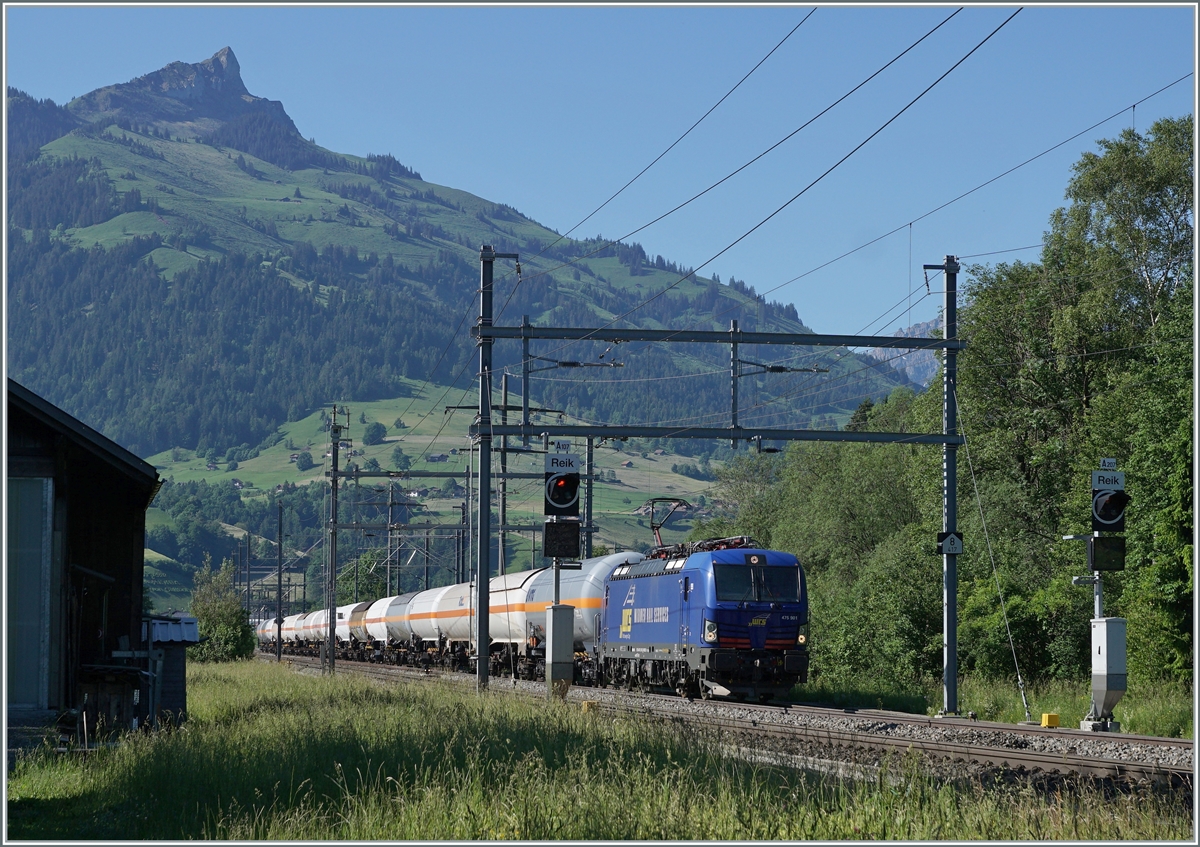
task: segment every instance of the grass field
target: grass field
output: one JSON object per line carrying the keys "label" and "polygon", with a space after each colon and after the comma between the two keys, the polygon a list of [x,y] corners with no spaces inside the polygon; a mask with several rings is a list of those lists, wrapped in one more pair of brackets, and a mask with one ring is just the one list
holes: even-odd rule
{"label": "grass field", "polygon": [[40,752],[19,760],[8,781],[8,838],[14,840],[549,840],[1138,840],[1191,838],[1191,810],[1177,801],[1149,793],[1102,795],[1096,791],[1063,789],[1049,795],[1016,786],[947,785],[924,775],[912,761],[890,761],[879,774],[853,780],[744,761],[723,753],[712,739],[682,726],[580,711],[578,705],[526,701],[447,686],[387,686],[343,675],[333,679],[302,675],[266,662],[188,667],[190,720],[179,730],[138,735],[84,758]]}
{"label": "grass field", "polygon": [[[1024,696],[1029,705],[1029,715],[1025,711],[1025,704],[1015,683],[983,680],[967,676],[958,687],[960,714],[974,713],[979,720],[1016,724],[1028,719],[1040,722],[1043,714],[1058,715],[1060,727],[1078,727],[1090,710],[1090,681],[1050,681],[1028,685]],[[1113,711],[1123,733],[1179,738],[1192,738],[1194,734],[1194,700],[1190,686],[1179,683],[1158,682],[1148,683],[1135,680]],[[920,714],[934,715],[942,709],[943,695],[940,680],[929,680],[915,692],[880,692],[865,686],[855,689],[832,689],[815,682],[798,690],[796,695],[804,701],[856,708],[883,709]]]}

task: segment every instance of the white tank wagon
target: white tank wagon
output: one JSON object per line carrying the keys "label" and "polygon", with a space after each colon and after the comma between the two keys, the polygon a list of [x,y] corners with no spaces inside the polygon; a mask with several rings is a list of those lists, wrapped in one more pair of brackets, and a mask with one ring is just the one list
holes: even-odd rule
{"label": "white tank wagon", "polygon": [[298,640],[309,645],[315,645],[326,642],[328,635],[328,609],[323,608],[314,611],[304,618],[302,627],[298,635]]}
{"label": "white tank wagon", "polygon": [[[476,660],[476,589],[473,583],[462,583],[337,607],[334,631],[341,658],[401,664],[437,664],[466,668]],[[489,584],[489,654],[494,671],[534,679],[543,672],[546,644],[546,608],[554,602],[554,569],[541,568],[493,577]],[[641,553],[627,552],[585,560],[580,570],[562,570],[559,574],[559,603],[574,606],[573,642],[580,661],[596,637],[596,617],[602,609],[605,578],[617,567],[642,561]],[[328,609],[319,609],[304,615],[291,616],[284,621],[284,644],[296,652],[312,652],[325,642],[328,634]]]}
{"label": "white tank wagon", "polygon": [[277,630],[274,619],[260,621],[255,628],[255,633],[256,639],[261,646],[274,645],[276,640]]}
{"label": "white tank wagon", "polygon": [[371,644],[371,639],[366,627],[366,616],[374,601],[368,601],[357,604],[351,611],[348,628],[351,642],[361,646]]}
{"label": "white tank wagon", "polygon": [[294,614],[285,617],[282,627],[282,637],[285,644],[293,644],[299,640],[305,618],[311,613],[304,613]]}
{"label": "white tank wagon", "polygon": [[335,640],[340,647],[350,646],[351,641],[351,628],[353,619],[356,613],[360,615],[368,609],[371,604],[369,601],[338,606],[335,610],[336,615],[335,626]]}
{"label": "white tank wagon", "polygon": [[[553,568],[543,568],[494,578],[491,585],[489,634],[493,643],[521,644],[526,649],[545,637],[545,609],[553,603]],[[595,637],[595,617],[602,605],[604,579],[619,565],[638,562],[643,557],[638,552],[628,552],[587,560],[580,570],[560,570],[560,603],[575,607],[574,641],[581,649]]]}
{"label": "white tank wagon", "polygon": [[[576,651],[585,650],[596,638],[596,618],[602,608],[605,578],[619,565],[637,563],[643,559],[641,553],[629,552],[584,561],[581,570],[560,571],[560,604],[574,606],[573,638]],[[542,641],[545,637],[546,610],[553,602],[553,570],[545,569],[530,582],[526,599],[526,611],[529,631]]]}
{"label": "white tank wagon", "polygon": [[[451,629],[457,633],[465,630],[467,635],[462,637],[463,641],[470,641],[470,616],[475,611],[469,604],[470,583],[459,583],[419,592],[408,603],[408,623],[419,642],[432,647],[449,643]],[[444,603],[442,598],[451,591],[455,591],[450,600]],[[462,606],[457,605],[462,599]]]}
{"label": "white tank wagon", "polygon": [[364,616],[364,625],[369,639],[379,647],[393,647],[411,644],[413,634],[408,615],[409,603],[418,592],[410,592],[402,595],[383,598],[371,604]]}
{"label": "white tank wagon", "polygon": [[[498,674],[508,672],[520,677],[532,679],[543,675],[546,646],[546,610],[554,601],[554,572],[551,567],[497,577],[492,580],[489,607],[489,631],[493,664]],[[642,561],[641,553],[627,552],[585,560],[579,570],[560,570],[559,575],[559,603],[573,607],[573,641],[576,652],[581,653],[594,641],[596,633],[596,616],[601,612],[605,578],[618,566]]]}
{"label": "white tank wagon", "polygon": [[529,585],[541,574],[549,570],[544,568],[507,574],[493,578],[489,587],[489,634],[493,644],[501,643],[516,645],[519,653],[523,654],[528,643],[527,604]]}

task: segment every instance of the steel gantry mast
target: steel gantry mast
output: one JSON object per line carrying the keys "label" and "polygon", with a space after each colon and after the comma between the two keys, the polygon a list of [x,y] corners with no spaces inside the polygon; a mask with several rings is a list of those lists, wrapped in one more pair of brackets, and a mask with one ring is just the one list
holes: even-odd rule
{"label": "steel gantry mast", "polygon": [[471,436],[478,441],[479,452],[478,499],[476,632],[477,636],[477,689],[487,689],[488,682],[490,647],[489,616],[490,558],[491,442],[493,435],[491,417],[492,324],[493,318],[493,268],[496,258],[519,260],[517,253],[498,253],[486,244],[480,251],[481,282],[480,293],[480,312],[476,335],[479,352],[479,408],[477,422],[472,428]]}
{"label": "steel gantry mast", "polygon": [[[488,245],[481,248],[481,290],[479,323],[470,331],[480,349],[479,416],[468,432],[480,444],[478,549],[480,578],[477,607],[479,655],[479,689],[487,685],[487,581],[483,576],[490,560],[490,445],[492,437],[520,437],[526,445],[531,437],[554,436],[570,437],[728,439],[731,443],[770,440],[943,445],[943,533],[956,533],[956,450],[965,441],[957,432],[956,397],[956,353],[966,346],[956,335],[956,279],[960,266],[955,256],[945,255],[943,264],[924,267],[944,271],[947,279],[944,306],[945,331],[943,339],[744,331],[733,321],[728,331],[674,330],[605,327],[597,328],[535,327],[525,317],[520,326],[494,327],[492,312],[492,270],[495,258],[518,258],[517,254],[498,254]],[[705,343],[730,345],[731,411],[729,427],[586,426],[549,422],[539,423],[535,433],[526,413],[518,425],[491,422],[491,344],[497,339],[521,339],[523,351],[523,404],[528,403],[529,343],[531,339],[568,341]],[[923,434],[882,432],[777,429],[740,426],[737,420],[738,353],[740,344],[796,346],[943,350],[945,354],[943,432]],[[944,714],[957,714],[956,553],[944,553]]]}

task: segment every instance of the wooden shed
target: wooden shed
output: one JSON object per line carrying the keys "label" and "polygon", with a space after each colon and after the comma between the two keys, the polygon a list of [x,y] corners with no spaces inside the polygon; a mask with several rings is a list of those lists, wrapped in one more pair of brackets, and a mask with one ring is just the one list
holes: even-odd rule
{"label": "wooden shed", "polygon": [[6,414],[7,444],[7,639],[6,672],[9,725],[15,715],[27,720],[75,709],[95,729],[129,727],[145,715],[148,646],[143,637],[143,564],[146,511],[160,484],[158,473],[149,464],[10,378],[8,382]]}

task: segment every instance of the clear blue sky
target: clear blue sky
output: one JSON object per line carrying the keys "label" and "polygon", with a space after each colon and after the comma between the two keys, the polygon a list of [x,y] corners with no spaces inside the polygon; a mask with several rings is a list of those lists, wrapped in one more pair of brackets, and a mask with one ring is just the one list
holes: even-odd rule
{"label": "clear blue sky", "polygon": [[[100,86],[129,80],[175,61],[197,62],[230,45],[251,93],[281,101],[303,134],[335,152],[391,153],[426,179],[511,205],[560,233],[568,231],[671,144],[774,47],[814,7],[418,7],[5,6],[6,84],[61,104]],[[1135,123],[1142,132],[1157,118],[1193,113],[1196,93],[1194,76],[1130,111],[1129,106],[1195,69],[1196,16],[1192,5],[1027,7],[919,102],[777,216],[706,266],[703,272],[742,279],[773,300],[795,303],[802,320],[820,333],[882,333],[936,315],[941,297],[925,298],[921,264],[1039,244],[1080,154]],[[953,6],[821,6],[751,77],[649,172],[575,233],[622,237],[720,179],[810,119],[954,11]],[[824,173],[953,65],[1018,7],[969,6],[898,63],[768,156],[684,210],[629,238],[681,265],[700,267]],[[909,222],[1124,108],[1122,115],[936,214]],[[818,271],[808,272],[899,226],[901,231]],[[1037,260],[1036,249],[964,261]],[[914,308],[876,320],[915,289]]]}

